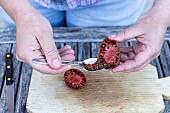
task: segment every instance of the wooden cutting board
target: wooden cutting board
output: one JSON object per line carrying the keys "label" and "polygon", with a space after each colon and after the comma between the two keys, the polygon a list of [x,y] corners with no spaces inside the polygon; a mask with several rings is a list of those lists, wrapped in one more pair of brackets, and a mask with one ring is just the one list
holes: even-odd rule
{"label": "wooden cutting board", "polygon": [[30,113],[157,113],[163,111],[164,107],[163,98],[170,99],[170,78],[158,79],[156,68],[150,65],[149,65],[139,71],[135,72],[127,73],[112,73],[111,71],[105,70],[97,72],[88,72],[83,70],[79,68],[81,70],[85,73],[87,77],[87,81],[86,86],[79,90],[75,90],[68,88],[65,84],[63,74],[53,75],[44,75],[34,70],[32,76],[27,104],[27,108]]}

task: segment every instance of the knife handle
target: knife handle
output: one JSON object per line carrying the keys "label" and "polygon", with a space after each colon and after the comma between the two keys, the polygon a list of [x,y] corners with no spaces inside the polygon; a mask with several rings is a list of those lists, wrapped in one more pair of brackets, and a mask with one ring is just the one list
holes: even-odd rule
{"label": "knife handle", "polygon": [[6,85],[10,85],[14,82],[13,79],[13,68],[12,59],[13,55],[11,53],[7,53],[5,57],[6,65],[6,69],[5,73],[6,77]]}

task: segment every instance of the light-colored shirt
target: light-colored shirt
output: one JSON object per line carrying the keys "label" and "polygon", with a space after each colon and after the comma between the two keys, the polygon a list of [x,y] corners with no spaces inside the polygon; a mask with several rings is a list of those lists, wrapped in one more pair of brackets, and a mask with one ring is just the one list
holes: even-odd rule
{"label": "light-colored shirt", "polygon": [[[78,6],[85,6],[90,5],[101,1],[103,0],[66,0],[68,5],[70,9],[72,9]],[[46,7],[49,7],[49,5],[51,2],[51,0],[35,0],[35,1],[40,3],[42,5]]]}

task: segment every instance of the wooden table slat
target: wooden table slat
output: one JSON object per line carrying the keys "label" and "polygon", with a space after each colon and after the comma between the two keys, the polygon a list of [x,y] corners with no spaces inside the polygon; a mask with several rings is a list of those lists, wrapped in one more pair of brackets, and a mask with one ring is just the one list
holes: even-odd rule
{"label": "wooden table slat", "polygon": [[129,46],[128,42],[126,41],[127,42],[119,43],[119,47],[120,46],[126,47]]}
{"label": "wooden table slat", "polygon": [[91,57],[93,58],[97,58],[98,56],[98,48],[100,44],[101,43],[97,43],[93,42],[91,44]]}
{"label": "wooden table slat", "polygon": [[127,43],[129,44],[127,45],[131,46],[136,42],[132,41]]}
{"label": "wooden table slat", "polygon": [[85,59],[90,58],[90,43],[78,43],[78,61],[83,61]]}
{"label": "wooden table slat", "polygon": [[57,48],[59,49],[60,48],[64,47],[64,43],[60,43],[59,42],[55,43]]}
{"label": "wooden table slat", "polygon": [[[163,78],[163,72],[158,58],[155,58],[154,60],[151,61],[154,62],[153,64],[157,68],[158,76],[159,78]],[[151,64],[152,64],[152,63]]]}
{"label": "wooden table slat", "polygon": [[[111,34],[115,34],[117,32],[122,30],[126,28],[127,27],[103,27],[97,28],[89,27],[91,28],[86,27],[88,28],[55,28],[54,31],[54,41],[57,42],[100,42],[109,35]],[[14,37],[16,36],[15,31],[14,29],[0,29],[0,43],[16,43],[16,39]],[[170,30],[168,27],[167,32],[165,38],[166,40],[170,40]]]}
{"label": "wooden table slat", "polygon": [[[6,91],[6,87],[4,87],[6,86],[2,87],[2,93],[0,99],[0,113],[7,113],[8,112],[7,103]],[[4,84],[6,83],[5,81]]]}
{"label": "wooden table slat", "polygon": [[[165,109],[163,113],[170,113],[170,101],[164,100],[165,105]],[[170,41],[166,41],[167,42],[167,46],[169,51],[169,53],[166,53],[167,51],[166,49],[165,52],[166,54],[170,55]],[[169,67],[170,65],[169,64],[170,62],[170,58],[169,56],[166,62],[168,62]],[[170,67],[168,70],[170,71]],[[168,75],[163,75],[166,76]],[[163,42],[165,43],[165,41]],[[164,49],[166,48],[162,48]],[[170,76],[169,74],[168,76]],[[170,29],[170,28],[169,27],[169,29]],[[170,36],[169,35],[169,37],[170,37]]]}
{"label": "wooden table slat", "polygon": [[24,113],[26,110],[26,103],[28,95],[30,82],[31,80],[32,69],[31,68],[28,64],[23,63],[21,73],[19,84],[18,91],[16,96],[15,109],[15,113]]}
{"label": "wooden table slat", "polygon": [[170,76],[170,62],[167,61],[170,60],[170,50],[168,46],[168,43],[165,41],[162,48],[161,52],[160,57],[162,68],[163,71],[165,76]]}
{"label": "wooden table slat", "polygon": [[170,113],[170,101],[164,100],[165,108],[164,112],[162,113]]}

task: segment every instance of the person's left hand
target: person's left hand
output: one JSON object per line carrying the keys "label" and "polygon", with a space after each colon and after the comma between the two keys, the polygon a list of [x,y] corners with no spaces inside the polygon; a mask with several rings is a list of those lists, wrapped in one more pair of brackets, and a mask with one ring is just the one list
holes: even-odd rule
{"label": "person's left hand", "polygon": [[114,72],[125,72],[136,71],[147,65],[150,61],[159,56],[164,39],[167,27],[167,23],[162,20],[159,19],[161,19],[160,17],[164,15],[157,14],[157,9],[153,9],[145,14],[140,18],[138,20],[134,25],[120,32],[115,35],[111,35],[110,34],[109,39],[118,41],[119,42],[123,42],[132,38],[136,38],[138,40],[137,41],[133,46],[125,47],[120,47],[122,53],[121,57],[121,61],[124,62],[112,70]]}

